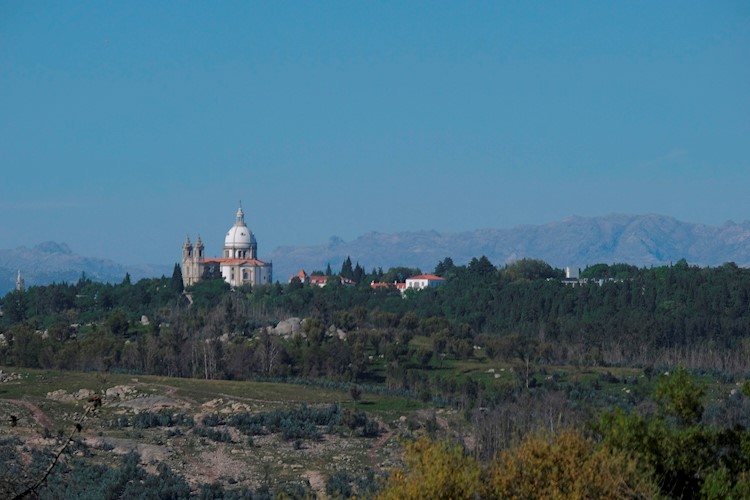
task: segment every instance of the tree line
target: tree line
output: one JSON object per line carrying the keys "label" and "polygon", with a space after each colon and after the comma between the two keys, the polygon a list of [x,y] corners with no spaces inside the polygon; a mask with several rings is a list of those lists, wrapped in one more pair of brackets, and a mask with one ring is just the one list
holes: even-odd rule
{"label": "tree line", "polygon": [[[434,270],[445,278],[444,286],[402,294],[394,289],[370,289],[370,281],[402,280],[417,269],[394,268],[365,275],[356,286],[343,286],[335,279],[323,288],[294,283],[232,289],[220,279],[206,279],[183,291],[179,265],[172,276],[117,284],[101,284],[82,276],[77,283],[61,283],[10,292],[2,300],[0,363],[21,366],[86,370],[115,370],[187,377],[242,379],[262,377],[307,377],[381,384],[418,393],[462,393],[467,388],[450,388],[451,381],[430,376],[424,371],[451,360],[473,359],[479,350],[489,359],[538,366],[569,364],[584,366],[682,366],[736,373],[745,372],[750,355],[750,271],[730,263],[717,267],[692,267],[685,262],[650,268],[600,264],[584,269],[579,283],[563,283],[563,272],[539,260],[525,259],[506,266],[495,266],[484,256],[459,267],[446,257]],[[289,317],[304,318],[303,330],[285,339],[268,328]],[[363,273],[363,267],[346,259],[341,271]]]}
{"label": "tree line", "polygon": [[[750,494],[750,436],[745,420],[740,423],[727,415],[719,426],[705,409],[707,387],[682,369],[660,375],[648,404],[629,411],[617,410],[603,411],[585,426],[567,427],[554,431],[536,430],[510,446],[484,459],[478,459],[459,443],[421,438],[408,445],[405,467],[392,472],[380,495],[383,499],[438,498],[474,499],[479,498],[704,498],[708,499],[747,498]],[[750,394],[747,383],[731,396],[746,401]]]}

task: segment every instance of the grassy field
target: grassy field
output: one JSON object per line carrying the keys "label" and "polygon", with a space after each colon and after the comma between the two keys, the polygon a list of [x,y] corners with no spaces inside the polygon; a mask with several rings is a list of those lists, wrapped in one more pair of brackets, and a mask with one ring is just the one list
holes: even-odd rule
{"label": "grassy field", "polygon": [[[174,398],[183,399],[197,405],[219,398],[260,405],[264,408],[283,407],[305,403],[314,405],[336,403],[346,407],[355,407],[354,403],[348,391],[329,389],[321,386],[284,383],[193,379],[161,377],[157,376],[27,369],[15,369],[11,367],[0,367],[6,373],[14,372],[21,375],[21,380],[0,384],[0,399],[24,399],[30,401],[44,401],[50,392],[60,390],[72,393],[85,388],[99,393],[117,385],[134,385],[142,393],[161,394],[167,392]],[[401,414],[425,408],[425,403],[408,398],[368,393],[364,393],[355,405],[359,408],[382,418],[396,418]]]}

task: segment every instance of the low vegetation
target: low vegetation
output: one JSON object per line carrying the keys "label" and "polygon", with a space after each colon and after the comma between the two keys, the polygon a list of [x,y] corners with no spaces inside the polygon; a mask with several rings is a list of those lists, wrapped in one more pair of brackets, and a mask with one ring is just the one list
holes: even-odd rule
{"label": "low vegetation", "polygon": [[527,434],[519,443],[503,450],[487,463],[471,457],[462,446],[420,439],[407,446],[406,469],[393,472],[380,496],[384,498],[600,498],[749,498],[750,487],[750,430],[742,426],[718,427],[707,423],[703,404],[704,388],[681,368],[674,373],[661,376],[654,393],[654,409],[625,412],[618,410],[604,412],[585,430],[562,429],[554,433],[543,431]]}
{"label": "low vegetation", "polygon": [[[2,384],[2,399],[49,405],[50,379],[68,396],[87,386],[96,393],[136,378],[153,390],[139,397],[164,397],[168,408],[151,407],[109,416],[99,431],[114,438],[161,446],[165,443],[195,451],[208,447],[241,463],[249,454],[281,447],[290,454],[320,453],[333,463],[358,453],[357,465],[339,470],[316,466],[305,483],[290,480],[305,471],[248,462],[252,477],[190,479],[191,471],[162,459],[128,468],[116,461],[97,461],[98,448],[78,449],[59,469],[84,461],[134,473],[144,485],[160,462],[188,484],[191,494],[213,499],[224,489],[263,497],[290,488],[291,495],[373,496],[380,486],[385,497],[415,488],[439,467],[465,470],[458,484],[428,483],[448,495],[539,497],[595,496],[742,497],[746,494],[748,402],[743,392],[750,356],[750,271],[731,264],[706,269],[683,262],[652,268],[599,264],[584,269],[576,282],[562,280],[563,272],[531,258],[498,268],[483,257],[457,267],[448,257],[434,268],[446,280],[443,286],[402,295],[394,288],[370,289],[370,281],[393,282],[420,271],[406,268],[367,271],[347,258],[340,272],[359,284],[349,287],[331,279],[323,289],[297,282],[230,290],[222,280],[207,279],[184,291],[178,265],[172,277],[104,285],[87,279],[11,292],[2,298],[0,362],[28,378]],[[82,412],[81,401],[68,399],[53,403],[68,426]],[[186,408],[177,408],[158,384],[169,386]],[[51,443],[37,447],[25,443],[8,448],[55,451]],[[405,465],[398,461],[402,448],[397,436],[409,444]],[[35,461],[26,456],[24,474],[32,478]],[[559,467],[536,477],[528,471],[545,469],[549,463]],[[576,475],[563,467],[570,462],[582,463]],[[47,429],[44,440],[60,439],[55,429]],[[105,402],[100,415],[113,411]],[[200,406],[221,399],[215,408]]]}

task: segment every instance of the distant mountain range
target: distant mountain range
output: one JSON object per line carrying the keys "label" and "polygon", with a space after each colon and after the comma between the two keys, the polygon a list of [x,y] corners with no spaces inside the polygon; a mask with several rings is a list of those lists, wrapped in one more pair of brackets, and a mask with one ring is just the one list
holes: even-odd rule
{"label": "distant mountain range", "polygon": [[505,229],[485,229],[456,233],[443,233],[435,231],[406,232],[390,234],[370,232],[348,243],[334,236],[325,245],[276,248],[268,257],[273,260],[275,280],[283,281],[303,267],[306,271],[325,269],[328,262],[335,272],[347,256],[363,265],[369,273],[373,266],[386,268],[396,265],[420,268],[430,272],[444,257],[451,257],[456,264],[465,264],[474,257],[487,256],[492,263],[499,266],[523,258],[539,258],[556,267],[574,266],[583,267],[590,264],[623,262],[641,266],[667,264],[685,258],[691,265],[718,265],[731,261],[741,266],[750,266],[750,220],[740,224],[728,222],[720,226],[713,226],[683,222],[667,216],[613,214],[599,217],[572,217],[542,225],[526,225]]}
{"label": "distant mountain range", "polygon": [[[350,242],[334,237],[322,245],[280,247],[261,257],[274,263],[274,278],[282,283],[303,268],[308,272],[325,269],[328,263],[337,272],[347,255],[370,271],[374,267],[408,266],[430,271],[445,257],[451,257],[456,264],[465,264],[474,257],[487,256],[493,264],[500,266],[521,258],[539,258],[558,268],[569,266],[584,267],[589,264],[622,262],[642,266],[667,264],[685,258],[690,264],[715,266],[730,261],[744,267],[750,266],[750,221],[713,226],[683,222],[667,216],[614,214],[600,217],[572,217],[542,225],[526,225],[505,229],[485,229],[456,233],[442,233],[435,231],[404,232],[389,234],[370,232]],[[10,250],[0,250],[0,295],[15,287],[16,273],[21,270],[28,286],[62,281],[73,282],[78,280],[84,271],[90,279],[119,283],[128,271],[133,280],[171,274],[173,264],[126,266],[109,260],[84,257],[74,254],[65,243],[45,242],[31,249],[23,247]]]}
{"label": "distant mountain range", "polygon": [[128,272],[134,282],[145,277],[172,276],[173,265],[139,265],[125,266],[106,259],[84,257],[73,253],[67,244],[48,241],[37,245],[32,248],[23,247],[7,250],[0,250],[0,296],[15,288],[18,270],[22,272],[26,286],[49,284],[53,282],[77,282],[84,272],[89,279],[105,282],[120,283]]}

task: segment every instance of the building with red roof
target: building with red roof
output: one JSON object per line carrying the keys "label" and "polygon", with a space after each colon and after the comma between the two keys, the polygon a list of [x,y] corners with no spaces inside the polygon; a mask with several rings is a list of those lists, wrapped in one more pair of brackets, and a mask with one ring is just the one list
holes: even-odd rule
{"label": "building with red roof", "polygon": [[244,213],[241,206],[237,210],[235,223],[226,234],[222,255],[218,258],[205,258],[204,247],[200,235],[194,247],[188,235],[183,246],[182,265],[183,282],[184,286],[190,286],[201,280],[209,270],[213,270],[221,275],[230,286],[255,285],[268,284],[272,282],[272,263],[263,262],[257,258],[257,242],[252,232],[247,226],[244,220]]}

